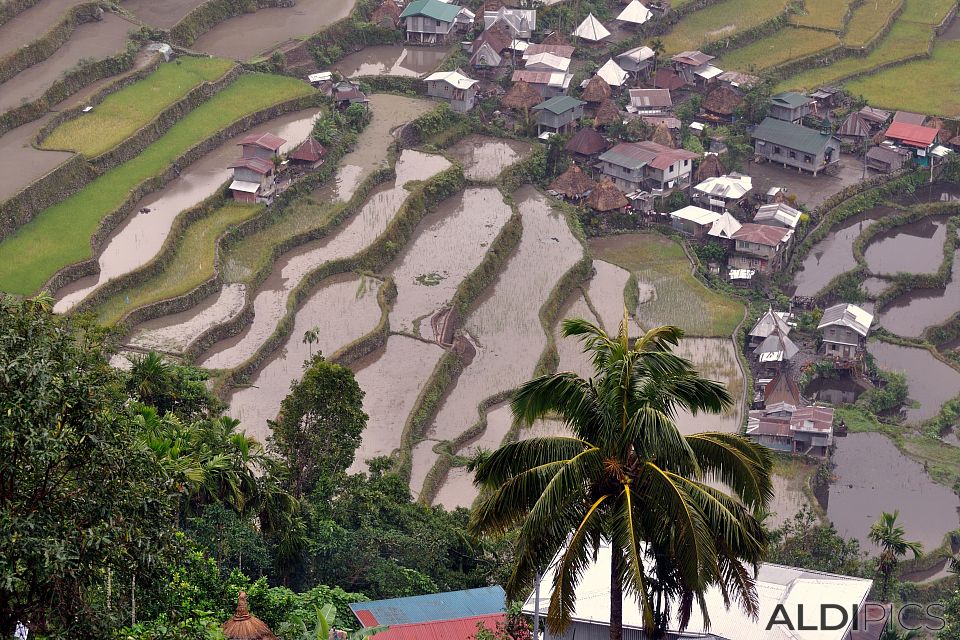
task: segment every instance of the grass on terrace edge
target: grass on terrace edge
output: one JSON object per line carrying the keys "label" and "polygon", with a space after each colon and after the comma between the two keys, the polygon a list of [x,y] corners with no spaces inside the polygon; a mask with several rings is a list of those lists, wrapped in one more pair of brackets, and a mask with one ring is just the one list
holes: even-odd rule
{"label": "grass on terrace edge", "polygon": [[670,55],[686,50],[698,49],[708,43],[722,40],[759,25],[772,19],[783,12],[789,4],[789,0],[722,0],[722,1],[691,13],[686,16],[668,33],[662,39],[666,53]]}
{"label": "grass on terrace edge", "polygon": [[216,239],[229,228],[252,217],[262,210],[262,205],[228,203],[188,227],[179,243],[167,268],[159,272],[142,284],[119,292],[106,300],[94,310],[98,322],[105,325],[116,323],[129,311],[158,301],[187,293],[198,286],[213,275]]}
{"label": "grass on terrace edge", "polygon": [[791,21],[795,25],[827,29],[839,32],[843,28],[848,8],[853,0],[804,0],[804,13],[792,16]]}
{"label": "grass on terrace edge", "polygon": [[738,70],[746,72],[758,72],[784,63],[841,44],[837,35],[831,32],[795,27],[787,27],[770,36],[758,40],[724,54],[719,63],[720,68]]}
{"label": "grass on terrace edge", "polygon": [[846,31],[842,39],[845,45],[853,48],[864,47],[875,37],[886,24],[890,17],[898,8],[904,4],[904,0],[867,0],[854,10]]}
{"label": "grass on terrace edge", "polygon": [[90,238],[104,217],[121,205],[132,189],[147,179],[165,172],[174,159],[192,146],[249,114],[286,100],[311,93],[314,89],[294,78],[261,74],[246,74],[183,118],[158,140],[149,146],[137,157],[109,171],[66,200],[41,212],[32,220],[0,243],[0,254],[5,257],[0,263],[0,291],[24,295],[37,291],[59,268],[91,257]]}
{"label": "grass on terrace edge", "polygon": [[190,91],[204,82],[211,82],[220,78],[235,65],[232,61],[216,58],[184,57],[170,63],[163,64],[149,76],[109,96],[92,111],[62,123],[44,141],[41,147],[45,149],[76,151],[88,157],[94,157],[111,149],[149,123],[164,109],[185,96]]}
{"label": "grass on terrace edge", "polygon": [[692,275],[690,262],[680,245],[670,238],[652,233],[617,235],[615,243],[591,242],[591,248],[596,258],[613,263],[635,274],[639,282],[655,285],[656,299],[638,305],[637,318],[645,326],[672,324],[680,327],[690,336],[717,337],[729,337],[742,319],[743,307],[740,303],[711,290]]}

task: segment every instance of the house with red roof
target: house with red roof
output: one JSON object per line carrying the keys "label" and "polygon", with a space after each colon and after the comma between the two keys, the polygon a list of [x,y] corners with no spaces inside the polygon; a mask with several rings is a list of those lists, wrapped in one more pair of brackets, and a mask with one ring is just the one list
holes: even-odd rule
{"label": "house with red roof", "polygon": [[229,166],[233,171],[233,179],[229,188],[234,199],[239,202],[254,203],[269,196],[273,190],[275,182],[275,166],[274,159],[287,140],[270,133],[254,133],[244,137],[238,143],[242,150],[240,159]]}
{"label": "house with red roof", "polygon": [[735,253],[730,258],[728,264],[731,269],[750,269],[768,273],[780,267],[785,260],[787,251],[794,234],[792,228],[753,223],[743,224],[733,235]]}
{"label": "house with red roof", "polygon": [[909,149],[917,163],[925,166],[929,165],[930,153],[939,142],[940,128],[926,126],[902,121],[894,121],[884,134],[886,139],[901,147]]}
{"label": "house with red roof", "polygon": [[831,408],[812,406],[800,407],[784,404],[780,404],[769,409],[751,411],[746,432],[747,437],[774,450],[820,457],[827,457],[834,438],[833,420],[835,411]]}
{"label": "house with red roof", "polygon": [[626,193],[647,190],[657,195],[666,195],[674,190],[683,190],[689,186],[693,167],[693,162],[699,158],[698,154],[681,149],[675,149],[650,141],[622,143],[603,153],[599,157],[601,171],[612,179],[616,186]]}

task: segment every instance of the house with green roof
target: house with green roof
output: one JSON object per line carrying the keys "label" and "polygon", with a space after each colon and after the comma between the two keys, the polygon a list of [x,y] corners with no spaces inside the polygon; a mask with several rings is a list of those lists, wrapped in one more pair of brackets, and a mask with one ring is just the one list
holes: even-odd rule
{"label": "house with green roof", "polygon": [[756,155],[770,161],[811,173],[815,176],[828,167],[839,162],[840,152],[840,140],[827,130],[820,131],[768,116],[752,133]]}
{"label": "house with green roof", "polygon": [[785,92],[772,96],[771,101],[769,115],[774,118],[790,122],[799,123],[804,117],[812,112],[814,100],[807,96],[796,92]]}
{"label": "house with green roof", "polygon": [[545,131],[557,133],[562,133],[573,129],[578,121],[583,115],[583,108],[586,102],[566,95],[553,97],[533,107],[538,116],[538,135]]}
{"label": "house with green roof", "polygon": [[441,44],[447,42],[451,35],[467,30],[474,22],[475,14],[464,7],[452,4],[448,4],[439,0],[415,0],[406,6],[400,16],[404,23],[407,41],[414,41],[427,44]]}

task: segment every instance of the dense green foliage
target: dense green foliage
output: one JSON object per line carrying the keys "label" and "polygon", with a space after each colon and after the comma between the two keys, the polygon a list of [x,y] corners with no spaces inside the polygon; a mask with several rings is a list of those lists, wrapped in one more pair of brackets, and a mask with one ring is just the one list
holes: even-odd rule
{"label": "dense green foliage", "polygon": [[766,560],[770,562],[808,569],[855,576],[864,574],[864,555],[857,540],[843,538],[831,524],[821,523],[815,514],[806,507],[791,520],[770,533],[770,544]]}

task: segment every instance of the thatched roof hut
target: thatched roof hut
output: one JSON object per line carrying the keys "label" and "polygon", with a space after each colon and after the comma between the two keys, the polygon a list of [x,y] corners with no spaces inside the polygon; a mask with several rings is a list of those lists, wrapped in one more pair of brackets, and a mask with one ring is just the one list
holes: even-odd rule
{"label": "thatched roof hut", "polygon": [[596,75],[589,80],[582,93],[581,98],[589,103],[601,103],[611,97],[611,86],[602,77]]}
{"label": "thatched roof hut", "polygon": [[608,99],[600,104],[594,118],[594,123],[596,127],[605,126],[618,123],[622,121],[623,117],[619,109],[613,100]]}
{"label": "thatched roof hut", "polygon": [[586,157],[590,157],[603,152],[611,146],[604,137],[594,129],[587,127],[583,127],[574,134],[564,147],[566,151],[575,155]]}
{"label": "thatched roof hut", "polygon": [[537,90],[533,88],[530,84],[522,80],[517,80],[503,97],[501,101],[504,107],[512,109],[521,110],[529,109],[543,102],[543,99]]}
{"label": "thatched roof hut", "polygon": [[370,19],[371,23],[389,27],[396,27],[399,23],[400,19],[401,9],[394,0],[386,0],[376,9],[372,13]]}
{"label": "thatched roof hut", "polygon": [[609,178],[603,178],[591,192],[587,200],[587,205],[599,212],[604,212],[621,209],[629,205],[629,201],[626,197],[614,184]]}
{"label": "thatched roof hut", "polygon": [[727,174],[717,154],[709,154],[700,162],[695,174],[695,181],[698,183],[710,178],[720,177]]}
{"label": "thatched roof hut", "polygon": [[276,636],[264,622],[250,614],[246,592],[240,591],[238,599],[238,605],[234,616],[222,625],[222,630],[227,640],[277,640]]}
{"label": "thatched roof hut", "polygon": [[731,88],[725,85],[721,85],[709,93],[702,104],[702,108],[707,112],[719,118],[728,119],[732,116],[734,112],[742,103],[744,99],[741,95]]}
{"label": "thatched roof hut", "polygon": [[672,133],[666,123],[662,122],[656,126],[656,128],[651,139],[651,141],[666,147],[674,148],[675,145]]}
{"label": "thatched roof hut", "polygon": [[582,171],[578,165],[573,164],[564,173],[559,176],[550,184],[549,188],[566,197],[571,198],[581,198],[588,192],[595,188],[597,183]]}

